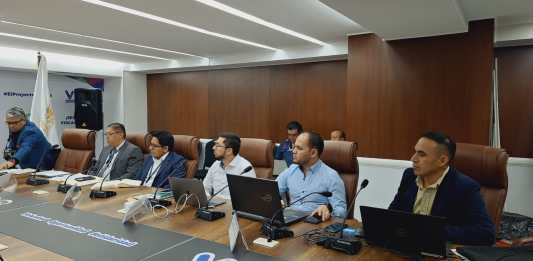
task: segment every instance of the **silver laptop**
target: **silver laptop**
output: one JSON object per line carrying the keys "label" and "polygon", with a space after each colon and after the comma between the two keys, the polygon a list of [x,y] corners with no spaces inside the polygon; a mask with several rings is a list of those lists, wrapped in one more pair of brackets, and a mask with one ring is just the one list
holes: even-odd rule
{"label": "silver laptop", "polygon": [[[180,178],[170,177],[169,179],[172,192],[175,199],[176,203],[183,204],[183,200],[186,198],[182,195],[193,194],[197,196],[189,197],[187,204],[193,206],[197,206],[199,201],[201,207],[213,207],[224,204],[226,201],[223,199],[215,197],[208,201],[203,184],[202,180],[184,178]],[[177,202],[181,199],[181,202]],[[197,202],[196,197],[198,198]]]}

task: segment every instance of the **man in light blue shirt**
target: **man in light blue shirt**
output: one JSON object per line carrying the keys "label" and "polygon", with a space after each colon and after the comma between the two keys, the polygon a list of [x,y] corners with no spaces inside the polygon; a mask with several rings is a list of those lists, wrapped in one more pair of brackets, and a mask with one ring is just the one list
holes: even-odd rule
{"label": "man in light blue shirt", "polygon": [[[322,138],[319,134],[311,132],[304,132],[297,137],[293,151],[293,164],[287,169],[281,173],[277,179],[280,193],[289,192],[290,202],[294,202],[311,193],[316,192],[331,192],[332,196],[328,198],[319,194],[313,194],[300,201],[290,205],[290,207],[298,210],[311,212],[320,216],[323,222],[328,220],[331,215],[342,218],[346,216],[346,205],[345,187],[343,182],[337,172],[320,160],[320,156],[324,147],[324,142]],[[333,209],[331,214],[328,204]]]}

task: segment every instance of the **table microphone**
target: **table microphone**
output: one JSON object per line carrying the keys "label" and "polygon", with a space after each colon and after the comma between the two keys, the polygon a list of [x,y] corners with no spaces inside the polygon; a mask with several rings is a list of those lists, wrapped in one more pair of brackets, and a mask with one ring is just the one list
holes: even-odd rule
{"label": "table microphone", "polygon": [[[210,201],[217,195],[220,193],[230,185],[226,185],[215,193],[211,195],[211,196],[207,201],[206,205],[197,209],[196,216],[197,217],[204,220],[208,221],[212,221],[225,217],[225,212],[219,211],[212,211],[208,209]],[[252,166],[248,166],[238,175],[242,175],[252,170],[253,168]]]}
{"label": "table microphone", "polygon": [[[333,249],[337,251],[343,252],[347,254],[353,255],[359,252],[362,246],[361,240],[354,240],[342,239],[345,226],[346,219],[346,215],[341,223],[340,234],[338,237],[328,237],[318,242],[318,244],[323,246],[326,248]],[[360,188],[356,194],[348,209],[347,214],[348,215],[354,207],[356,199],[359,193],[368,185],[369,182],[366,178],[361,184]]]}
{"label": "table microphone", "polygon": [[[57,190],[58,192],[67,193],[68,191],[72,186],[72,185],[67,184],[68,179],[77,173],[72,173],[68,175],[63,183],[58,184]],[[83,170],[79,173],[85,174],[94,166],[95,162],[94,158],[86,170]],[[81,189],[80,187],[77,188]]]}
{"label": "table microphone", "polygon": [[[156,189],[153,195],[153,197],[148,199],[150,202],[152,206],[159,205],[167,207],[171,205],[172,203],[171,201],[164,199],[157,199],[157,193],[161,186],[165,181],[164,179],[157,187],[156,185]],[[172,177],[173,175],[178,169],[177,168],[173,170],[173,172],[167,177]],[[155,182],[155,177],[154,180]],[[143,182],[144,184],[144,181]]]}
{"label": "table microphone", "polygon": [[[279,215],[286,207],[282,207],[275,211],[271,218],[263,223],[261,230],[262,230],[263,234],[268,236],[268,242],[274,240],[293,236],[293,232],[286,227],[282,218],[276,219]],[[311,195],[315,194],[319,194],[325,197],[331,197],[332,193],[328,191],[322,192],[313,192],[303,196],[291,203],[293,204],[299,202]],[[278,220],[278,224],[274,223]]]}
{"label": "table microphone", "polygon": [[111,170],[108,174],[103,177],[99,188],[98,190],[91,190],[90,194],[90,198],[94,199],[95,198],[107,198],[111,197],[116,196],[117,192],[113,191],[103,191],[102,188],[103,184],[108,176],[111,174]]}
{"label": "table microphone", "polygon": [[43,160],[46,155],[46,153],[44,153],[40,158],[39,162],[34,173],[31,174],[26,180],[26,184],[33,186],[37,186],[47,184],[49,184],[49,180],[37,177],[36,173],[39,172],[40,172],[41,165]]}

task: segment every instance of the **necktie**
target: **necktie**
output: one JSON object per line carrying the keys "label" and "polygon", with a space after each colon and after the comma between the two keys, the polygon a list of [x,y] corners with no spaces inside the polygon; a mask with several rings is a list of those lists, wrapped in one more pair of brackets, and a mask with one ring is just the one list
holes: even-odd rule
{"label": "necktie", "polygon": [[108,169],[111,162],[113,158],[117,151],[116,149],[112,149],[107,158],[104,165],[103,166],[98,176],[103,176],[106,170]]}

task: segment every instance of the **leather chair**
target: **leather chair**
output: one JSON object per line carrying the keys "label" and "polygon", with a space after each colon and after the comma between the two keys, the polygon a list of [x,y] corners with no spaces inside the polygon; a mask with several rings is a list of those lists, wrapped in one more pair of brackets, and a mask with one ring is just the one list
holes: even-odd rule
{"label": "leather chair", "polygon": [[272,141],[263,139],[249,138],[241,138],[241,143],[240,150],[239,154],[250,162],[254,168],[255,173],[257,178],[273,179],[273,172],[274,162],[273,153],[274,145]]}
{"label": "leather chair", "polygon": [[74,173],[78,173],[87,170],[94,155],[95,145],[95,132],[87,129],[64,129],[62,136],[62,143],[64,148],[61,151],[56,161],[54,169]]}
{"label": "leather chair", "polygon": [[126,138],[127,141],[137,146],[141,149],[142,153],[146,155],[150,153],[149,146],[148,133],[127,133]]}
{"label": "leather chair", "polygon": [[456,155],[451,165],[475,180],[480,184],[481,188],[480,192],[484,200],[489,215],[495,225],[497,233],[499,230],[501,217],[506,198],[508,186],[507,165],[508,155],[504,150],[481,145],[462,143],[457,143]]}
{"label": "leather chair", "polygon": [[193,136],[183,135],[173,135],[174,139],[174,152],[180,155],[187,159],[186,166],[186,178],[194,178],[198,170],[199,148],[200,143],[198,138]]}
{"label": "leather chair", "polygon": [[[356,143],[348,141],[336,141],[326,140],[324,143],[324,148],[321,159],[324,163],[338,172],[345,185],[347,208],[353,199],[357,190],[358,175],[359,169],[356,153],[357,146]],[[353,218],[354,214],[353,210],[348,214],[347,218]]]}

